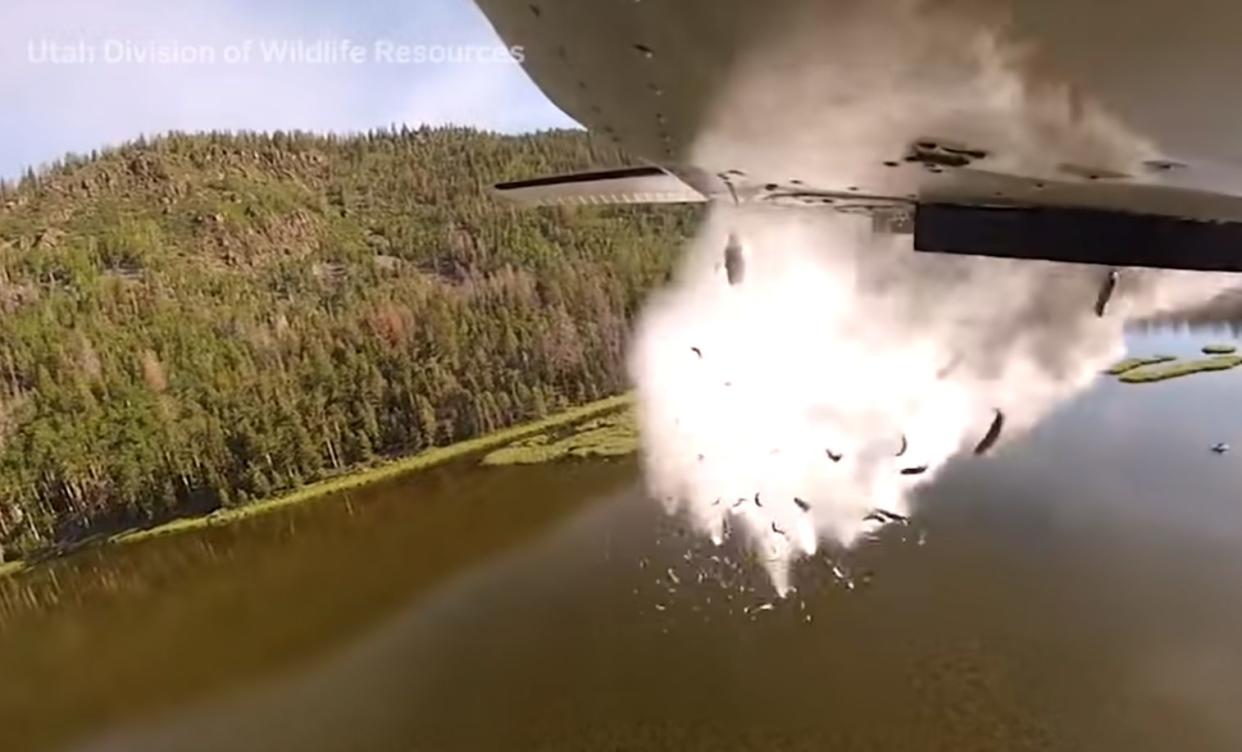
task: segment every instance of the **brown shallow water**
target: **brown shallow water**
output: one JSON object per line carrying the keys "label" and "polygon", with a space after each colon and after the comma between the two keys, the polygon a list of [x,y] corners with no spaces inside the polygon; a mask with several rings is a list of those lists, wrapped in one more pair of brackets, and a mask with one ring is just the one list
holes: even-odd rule
{"label": "brown shallow water", "polygon": [[[4,749],[179,750],[1242,750],[1242,461],[1237,453],[1219,457],[1207,451],[1218,440],[1242,447],[1242,371],[1129,387],[1104,380],[1032,433],[988,458],[958,462],[921,496],[916,523],[837,561],[859,584],[853,591],[835,583],[823,558],[798,568],[799,592],[768,612],[753,609],[772,600],[761,573],[711,561],[719,553],[685,536],[643,494],[632,462],[525,468],[448,468],[230,527],[83,555],[0,584],[0,736]],[[1135,351],[1189,350],[1206,339],[1169,337],[1135,342]]]}

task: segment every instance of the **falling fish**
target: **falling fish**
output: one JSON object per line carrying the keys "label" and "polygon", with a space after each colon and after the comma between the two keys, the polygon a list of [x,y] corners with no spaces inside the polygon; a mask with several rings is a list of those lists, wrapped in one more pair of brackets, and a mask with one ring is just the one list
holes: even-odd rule
{"label": "falling fish", "polygon": [[697,347],[690,347],[691,351],[701,360],[703,356],[701,349]]}
{"label": "falling fish", "polygon": [[843,454],[834,453],[831,449],[825,449],[826,453],[828,457],[831,461],[835,463],[839,463],[843,458]]}
{"label": "falling fish", "polygon": [[757,491],[754,497],[754,502],[756,506],[762,508],[762,504],[760,500],[760,495]]}
{"label": "falling fish", "polygon": [[788,537],[784,530],[779,528],[775,522],[771,522],[771,528],[773,532],[779,535]]}
{"label": "falling fish", "polygon": [[742,246],[736,234],[730,233],[725,250],[725,265],[727,278],[730,285],[734,286],[739,285],[744,281],[745,273],[745,263]]}
{"label": "falling fish", "polygon": [[674,570],[671,567],[666,570],[668,576],[670,580],[674,585],[680,585],[680,580],[678,576]]}
{"label": "falling fish", "polygon": [[1116,287],[1119,277],[1119,272],[1116,270],[1111,270],[1106,277],[1100,289],[1095,308],[1096,315],[1101,318],[1106,314],[1107,308]]}
{"label": "falling fish", "polygon": [[838,581],[845,585],[847,589],[852,590],[854,589],[855,585],[853,581],[848,574],[835,565],[833,565],[832,570],[834,575]]}
{"label": "falling fish", "polygon": [[909,518],[905,516],[885,510],[881,510],[877,509],[868,514],[863,521],[876,521],[887,524],[891,522],[895,522],[903,524],[908,524]]}
{"label": "falling fish", "polygon": [[986,435],[976,447],[974,452],[977,456],[981,456],[985,454],[994,446],[1001,436],[1004,424],[1004,413],[1000,410],[996,408],[994,419]]}
{"label": "falling fish", "polygon": [[959,353],[937,373],[937,379],[942,380],[946,378],[954,372],[959,367],[963,360],[963,356]]}
{"label": "falling fish", "polygon": [[805,513],[809,513],[812,507],[806,502],[799,498],[795,497],[793,500],[800,510]]}
{"label": "falling fish", "polygon": [[906,435],[903,434],[901,437],[901,446],[900,450],[896,453],[895,457],[900,457],[905,454],[908,448],[908,441]]}
{"label": "falling fish", "polygon": [[751,609],[747,609],[747,613],[757,613],[761,612],[770,611],[774,609],[774,605],[770,603],[765,603]]}
{"label": "falling fish", "polygon": [[927,472],[929,466],[923,466],[904,468],[900,471],[903,476],[914,476],[921,475]]}

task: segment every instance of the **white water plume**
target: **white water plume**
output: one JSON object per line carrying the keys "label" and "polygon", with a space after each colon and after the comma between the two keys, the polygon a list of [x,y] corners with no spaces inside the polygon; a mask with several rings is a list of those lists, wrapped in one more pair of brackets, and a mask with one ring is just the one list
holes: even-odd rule
{"label": "white water plume", "polygon": [[[1107,269],[1047,263],[913,253],[908,236],[873,235],[868,220],[811,209],[717,209],[687,253],[678,280],[650,303],[636,337],[630,363],[637,387],[646,474],[651,493],[719,543],[729,531],[746,535],[756,547],[780,593],[788,592],[790,560],[815,551],[822,540],[848,546],[879,523],[863,519],[876,509],[908,517],[912,490],[932,480],[950,458],[982,442],[999,410],[1004,417],[1002,445],[1089,384],[1123,351],[1123,320],[1128,317],[1201,298],[1215,279],[1187,273],[1128,271],[1120,277],[1108,317],[1097,318],[1094,305]],[[729,285],[721,258],[730,231],[746,239],[745,283]]]}
{"label": "white water plume", "polygon": [[[716,207],[686,255],[677,281],[648,305],[631,352],[631,372],[638,389],[645,470],[651,492],[717,542],[734,532],[751,540],[782,596],[790,589],[789,564],[825,542],[847,546],[884,520],[909,515],[913,489],[932,480],[949,459],[976,446],[1003,415],[1002,445],[1089,384],[1122,353],[1124,319],[1206,300],[1225,285],[1219,276],[1132,270],[1122,272],[1104,318],[1096,313],[1107,268],[914,253],[909,236],[874,235],[869,220],[823,209]],[[799,180],[807,188],[861,186],[864,192],[890,196],[894,185],[863,181],[918,139],[944,137],[987,151],[990,171],[1056,180],[1061,164],[1087,165],[1124,174],[1160,151],[1084,94],[1056,78],[1037,46],[1019,40],[1001,4],[963,0],[852,0],[830,3],[779,0],[763,10],[762,42],[745,51],[714,98],[690,156],[694,165],[730,165],[745,175]],[[741,284],[730,285],[725,261],[731,233],[742,240],[745,274]],[[953,186],[951,173],[935,178],[934,191]],[[902,173],[904,168],[879,171],[885,182]]]}

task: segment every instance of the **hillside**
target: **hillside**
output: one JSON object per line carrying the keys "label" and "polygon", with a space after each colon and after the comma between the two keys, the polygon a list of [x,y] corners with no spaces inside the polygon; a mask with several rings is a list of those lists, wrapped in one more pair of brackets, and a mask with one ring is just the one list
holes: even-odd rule
{"label": "hillside", "polygon": [[300,134],[172,135],[64,162],[0,190],[0,556],[26,554],[100,531],[244,503],[389,455],[411,454],[624,390],[623,340],[645,293],[667,276],[675,250],[697,219],[688,209],[519,210],[495,201],[486,189],[497,180],[623,164],[624,156],[576,131],[505,137],[460,129],[401,130],[346,138]]}

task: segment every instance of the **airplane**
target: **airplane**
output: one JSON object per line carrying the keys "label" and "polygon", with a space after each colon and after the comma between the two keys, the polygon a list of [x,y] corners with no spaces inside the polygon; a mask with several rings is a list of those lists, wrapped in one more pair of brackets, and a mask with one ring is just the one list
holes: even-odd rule
{"label": "airplane", "polygon": [[1225,0],[1132,0],[1126,3],[1055,0],[475,0],[505,43],[522,50],[524,69],[550,100],[591,132],[611,140],[645,164],[613,170],[512,181],[495,186],[500,195],[526,205],[723,202],[736,205],[793,206],[868,215],[879,230],[912,235],[915,251],[1096,264],[1210,271],[1242,271],[1242,102],[1235,77],[1242,68],[1242,3]]}

